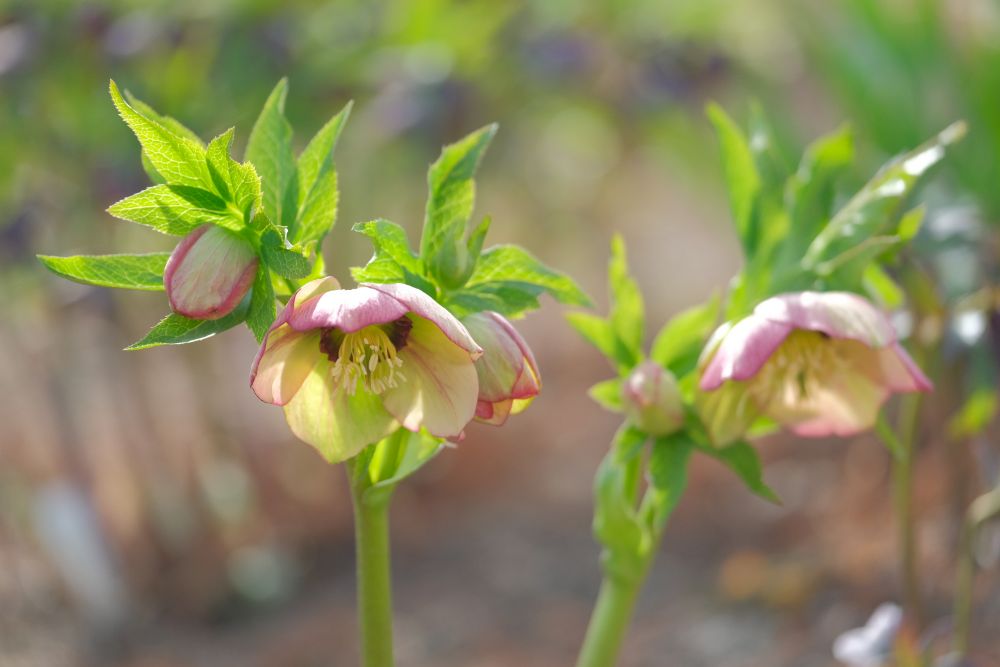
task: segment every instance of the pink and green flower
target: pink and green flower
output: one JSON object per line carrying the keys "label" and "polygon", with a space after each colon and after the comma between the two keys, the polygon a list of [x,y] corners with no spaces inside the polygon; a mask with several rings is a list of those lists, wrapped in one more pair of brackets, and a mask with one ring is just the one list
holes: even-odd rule
{"label": "pink and green flower", "polygon": [[337,462],[353,457],[368,445],[386,437],[401,426],[414,432],[422,428],[440,438],[458,438],[475,414],[479,386],[474,362],[483,352],[462,323],[429,296],[405,284],[364,284],[354,289],[340,289],[336,280],[329,277],[311,281],[296,292],[266,334],[251,371],[251,387],[260,400],[284,407],[286,418],[296,436],[315,447],[328,461]]}
{"label": "pink and green flower", "polygon": [[859,295],[842,292],[801,292],[776,296],[761,302],[747,318],[721,326],[709,341],[701,367],[699,406],[713,439],[720,445],[739,439],[758,417],[765,416],[803,437],[848,436],[873,427],[880,409],[891,394],[901,392],[930,391],[932,384],[899,343],[892,325],[884,313]]}

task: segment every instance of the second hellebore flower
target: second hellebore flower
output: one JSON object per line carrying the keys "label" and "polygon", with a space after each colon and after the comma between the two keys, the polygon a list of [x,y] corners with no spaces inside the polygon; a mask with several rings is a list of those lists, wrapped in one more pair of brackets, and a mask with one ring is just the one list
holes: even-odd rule
{"label": "second hellebore flower", "polygon": [[873,427],[882,404],[895,392],[929,391],[933,386],[898,342],[893,328],[886,316],[862,296],[844,292],[802,292],[775,296],[760,303],[751,315],[731,325],[723,325],[712,337],[703,360],[700,384],[702,413],[717,444],[725,444],[739,437],[757,416],[767,416],[802,437],[848,436]]}
{"label": "second hellebore flower", "polygon": [[197,228],[184,237],[171,254],[164,271],[164,284],[172,311],[189,318],[209,320],[222,318],[232,312],[251,288],[258,266],[258,256],[251,243],[234,232],[212,224],[206,224]]}
{"label": "second hellebore flower", "polygon": [[348,459],[401,426],[415,432],[423,427],[437,437],[458,437],[476,412],[478,385],[474,361],[483,353],[464,326],[437,302],[419,290],[404,284],[364,284],[354,289],[341,289],[334,278],[315,279],[298,290],[268,331],[251,369],[251,388],[261,400],[284,407],[287,420],[296,436],[317,448],[331,463]]}
{"label": "second hellebore flower", "polygon": [[635,368],[625,380],[622,386],[622,401],[625,414],[632,424],[646,433],[655,436],[668,435],[680,429],[684,421],[684,414],[681,395],[675,377],[653,360],[646,360]]}
{"label": "second hellebore flower", "polygon": [[541,389],[541,380],[535,359],[528,345],[508,320],[498,313],[487,311],[466,316],[462,321],[472,336],[483,347],[484,355],[475,362],[479,385],[479,391],[476,412],[477,421],[499,426],[512,414],[518,414],[528,406]]}

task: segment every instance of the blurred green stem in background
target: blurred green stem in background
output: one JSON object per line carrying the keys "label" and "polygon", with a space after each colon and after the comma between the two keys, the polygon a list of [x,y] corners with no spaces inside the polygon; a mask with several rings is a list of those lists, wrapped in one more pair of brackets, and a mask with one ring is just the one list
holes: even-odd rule
{"label": "blurred green stem in background", "polygon": [[900,407],[898,435],[899,456],[893,458],[893,489],[894,507],[899,534],[899,552],[903,594],[903,604],[918,629],[923,629],[923,598],[920,584],[919,567],[919,552],[917,544],[916,523],[913,506],[913,493],[912,486],[915,439],[919,416],[922,393],[915,393],[903,396]]}
{"label": "blurred green stem in background", "polygon": [[392,494],[390,489],[382,493],[365,493],[371,488],[366,475],[359,475],[355,467],[363,463],[357,458],[348,462],[347,467],[351,485],[355,525],[358,619],[360,635],[360,649],[363,667],[394,667],[393,649],[391,571],[388,513]]}
{"label": "blurred green stem in background", "polygon": [[954,651],[963,658],[968,652],[970,644],[974,578],[976,565],[975,552],[976,537],[980,526],[1000,515],[1000,486],[978,497],[970,506],[962,529],[954,606]]}
{"label": "blurred green stem in background", "polygon": [[645,578],[644,574],[629,580],[618,578],[606,577],[603,581],[578,660],[577,667],[613,667],[617,662],[617,658],[633,613],[639,591]]}

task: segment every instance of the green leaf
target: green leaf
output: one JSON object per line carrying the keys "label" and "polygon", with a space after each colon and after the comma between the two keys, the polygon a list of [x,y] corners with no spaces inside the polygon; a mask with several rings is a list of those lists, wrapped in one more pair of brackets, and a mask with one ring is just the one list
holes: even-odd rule
{"label": "green leaf", "polygon": [[818,233],[831,217],[837,179],[852,165],[854,158],[853,136],[848,126],[843,126],[834,132],[815,141],[807,147],[797,170],[787,185],[788,206],[791,217],[791,225],[788,237],[782,244],[783,257],[797,262]]}
{"label": "green leaf", "polygon": [[573,312],[566,315],[567,322],[586,340],[598,349],[604,356],[608,358],[619,372],[628,372],[635,364],[631,354],[624,346],[609,322],[605,319],[589,313]]}
{"label": "green leaf", "polygon": [[[370,267],[373,263],[384,262],[390,262],[399,268],[418,274],[422,274],[421,260],[411,251],[406,231],[400,226],[383,218],[371,221],[355,224],[351,230],[369,237],[374,249],[374,255],[365,268]],[[401,269],[398,275],[403,275]]]}
{"label": "green leaf", "polygon": [[496,132],[497,126],[493,124],[477,130],[461,140],[444,148],[439,158],[430,168],[428,175],[429,193],[420,248],[420,254],[428,271],[443,287],[454,288],[461,286],[472,270],[465,241],[466,226],[474,207],[475,187],[473,178],[482,156]]}
{"label": "green leaf", "polygon": [[684,433],[658,437],[652,447],[649,464],[649,478],[653,492],[651,497],[653,529],[657,531],[661,530],[678,503],[687,485],[688,465],[694,446]]}
{"label": "green leaf", "polygon": [[128,254],[88,256],[84,255],[61,257],[38,255],[38,259],[51,271],[63,277],[81,283],[116,288],[156,291],[164,290],[163,272],[170,253],[150,253],[148,254]]}
{"label": "green leaf", "polygon": [[905,294],[901,286],[878,264],[870,264],[865,268],[862,278],[863,285],[867,293],[884,308],[888,310],[894,310],[902,307],[905,300]]}
{"label": "green leaf", "polygon": [[348,103],[343,110],[331,119],[313,138],[299,157],[297,165],[298,198],[296,222],[289,226],[289,237],[293,242],[302,243],[314,240],[319,242],[335,223],[338,203],[337,176],[334,166],[333,153],[344,124],[349,116],[352,104]]}
{"label": "green leaf", "polygon": [[243,221],[236,217],[223,200],[216,195],[203,189],[186,186],[155,185],[122,200],[107,208],[110,214],[120,219],[137,223],[170,235],[182,236],[206,223],[215,224],[237,232],[243,230]]}
{"label": "green leaf", "polygon": [[261,249],[265,263],[280,276],[294,280],[303,278],[309,275],[312,267],[310,261],[299,252],[292,248],[286,246],[276,230],[270,229],[261,236]]}
{"label": "green leaf", "polygon": [[763,480],[763,474],[762,465],[755,449],[748,442],[739,442],[722,448],[704,447],[700,449],[714,457],[731,469],[753,493],[764,499],[780,504],[780,500],[777,495]]}
{"label": "green leaf", "polygon": [[636,473],[642,457],[627,454],[639,450],[647,436],[631,428],[623,427],[616,435],[611,449],[602,461],[595,477],[594,489],[595,505],[593,528],[595,537],[605,548],[602,558],[602,565],[606,573],[612,576],[634,577],[642,563],[642,551],[648,537],[645,527],[638,517],[635,494]]}
{"label": "green leaf", "polygon": [[207,172],[204,147],[186,137],[177,134],[155,120],[148,118],[137,111],[123,99],[115,83],[110,81],[110,90],[112,99],[120,115],[136,135],[151,165],[165,180],[167,184],[204,188],[210,184]]}
{"label": "green leaf", "polygon": [[851,252],[860,244],[873,237],[887,235],[897,223],[904,211],[907,199],[924,173],[944,157],[946,147],[960,139],[965,134],[965,124],[957,123],[950,126],[922,146],[889,162],[842,208],[838,211],[810,245],[803,259],[803,266],[814,268],[835,260],[840,255]]}
{"label": "green leaf", "polygon": [[757,232],[754,228],[754,206],[761,187],[761,182],[748,141],[739,126],[717,104],[709,104],[707,111],[708,115],[715,128],[720,144],[724,173],[727,185],[734,224],[746,257],[754,257]]}
{"label": "green leaf", "polygon": [[515,317],[531,307],[537,307],[537,301],[534,305],[525,296],[537,296],[545,291],[562,304],[588,307],[592,305],[590,299],[567,275],[548,268],[524,249],[514,245],[499,245],[490,248],[483,252],[466,284],[460,292],[510,294],[516,301],[511,308],[493,308],[506,315]]}
{"label": "green leaf", "polygon": [[714,296],[709,302],[686,310],[673,317],[660,331],[654,340],[650,353],[650,358],[671,371],[680,378],[694,368],[705,344],[715,328],[719,316],[720,300]]}
{"label": "green leaf", "polygon": [[139,341],[124,349],[128,350],[140,350],[163,345],[173,345],[184,344],[199,341],[231,328],[244,321],[246,317],[250,298],[245,298],[233,312],[223,318],[215,320],[196,320],[173,313],[168,315],[156,325]]}
{"label": "green leaf", "polygon": [[247,325],[254,334],[258,342],[262,342],[265,335],[275,319],[276,315],[275,295],[272,286],[270,272],[266,265],[260,264],[253,284],[249,309],[246,319]]}
{"label": "green leaf", "polygon": [[368,480],[371,485],[364,493],[365,502],[378,502],[378,496],[391,492],[395,485],[415,473],[444,449],[443,441],[424,430],[414,433],[402,428],[393,434],[366,450]]}
{"label": "green leaf", "polygon": [[620,412],[623,410],[622,393],[623,378],[614,378],[597,383],[589,389],[588,394],[592,399],[606,409],[613,412]]}
{"label": "green leaf", "polygon": [[296,165],[292,149],[292,129],[284,114],[284,106],[287,93],[287,79],[282,79],[271,92],[250,134],[245,157],[255,168],[262,181],[263,207],[270,220],[277,224],[289,227],[294,225],[297,209],[297,203],[292,201],[298,192]]}
{"label": "green leaf", "polygon": [[187,139],[200,146],[204,146],[204,142],[195,132],[184,125],[179,121],[169,116],[163,115],[157,112],[149,105],[136,97],[127,90],[124,95],[129,105],[140,114],[160,124],[174,134]]}
{"label": "green leaf", "polygon": [[609,321],[616,335],[629,355],[632,365],[641,359],[645,329],[643,298],[636,283],[629,274],[624,242],[618,234],[612,240],[609,268],[609,286],[612,302]]}
{"label": "green leaf", "polygon": [[544,291],[542,288],[525,283],[492,282],[465,287],[461,291],[447,295],[443,303],[458,316],[490,310],[501,314],[509,318],[517,318],[540,307],[539,298]]}

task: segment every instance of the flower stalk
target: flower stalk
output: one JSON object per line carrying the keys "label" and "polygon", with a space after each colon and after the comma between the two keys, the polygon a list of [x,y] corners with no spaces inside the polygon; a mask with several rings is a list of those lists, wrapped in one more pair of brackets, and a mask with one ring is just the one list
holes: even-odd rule
{"label": "flower stalk", "polygon": [[616,664],[619,653],[632,617],[639,592],[645,579],[646,567],[640,576],[630,579],[605,577],[602,583],[595,607],[591,617],[576,667],[612,667]]}
{"label": "flower stalk", "polygon": [[355,527],[357,589],[357,606],[360,640],[361,663],[363,667],[394,667],[393,642],[390,541],[389,536],[389,508],[392,496],[391,489],[380,489],[380,493],[374,494],[366,493],[370,488],[367,475],[356,468],[364,464],[358,459],[352,459],[347,466],[351,487]]}

